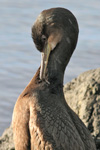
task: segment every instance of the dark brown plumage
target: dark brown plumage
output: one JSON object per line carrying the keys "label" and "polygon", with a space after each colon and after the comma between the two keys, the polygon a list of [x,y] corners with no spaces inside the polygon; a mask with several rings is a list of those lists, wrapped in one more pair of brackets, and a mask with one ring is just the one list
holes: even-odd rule
{"label": "dark brown plumage", "polygon": [[38,17],[32,28],[32,36],[37,48],[42,54],[41,68],[39,68],[37,72],[33,78],[25,89],[19,97],[17,101],[14,109],[12,122],[13,126],[14,140],[16,150],[96,150],[94,142],[89,132],[85,126],[75,113],[70,109],[65,100],[63,92],[63,79],[65,68],[68,63],[73,52],[76,46],[78,35],[78,25],[76,20],[74,16],[71,12],[66,9],[62,8],[52,8],[54,9],[49,9],[42,12]]}

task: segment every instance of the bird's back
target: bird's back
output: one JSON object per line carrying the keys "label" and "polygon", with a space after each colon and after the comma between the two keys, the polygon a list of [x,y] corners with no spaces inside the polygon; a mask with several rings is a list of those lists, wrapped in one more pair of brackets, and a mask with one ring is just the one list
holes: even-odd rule
{"label": "bird's back", "polygon": [[81,121],[78,117],[69,107],[65,101],[63,93],[62,87],[59,86],[56,88],[49,84],[45,82],[39,83],[37,73],[36,75],[22,93],[18,99],[14,109],[13,118],[13,124],[14,138],[16,149],[17,150],[68,150],[95,150],[95,146],[91,136],[89,132]]}
{"label": "bird's back", "polygon": [[32,102],[31,104],[30,113],[30,128],[31,142],[32,150],[34,149],[38,149],[60,150],[67,150],[65,149],[72,150],[95,150],[95,146],[93,140],[90,135],[89,131],[87,130],[85,126],[78,117],[68,106],[65,101],[63,94],[61,96],[61,91],[60,93],[50,89],[50,88],[47,87],[43,89],[38,89],[38,94],[34,94],[39,96],[36,96],[36,103]]}

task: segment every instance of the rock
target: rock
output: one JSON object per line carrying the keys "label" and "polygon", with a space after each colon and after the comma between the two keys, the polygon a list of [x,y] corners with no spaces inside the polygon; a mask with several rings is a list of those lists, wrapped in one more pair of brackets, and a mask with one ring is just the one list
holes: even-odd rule
{"label": "rock", "polygon": [[84,73],[83,73],[76,78],[74,79],[69,83],[64,86],[64,88],[65,98],[68,104],[76,113],[84,123],[89,130],[90,130],[91,134],[93,137],[96,143],[98,150],[100,149],[100,68],[97,69],[88,71]]}
{"label": "rock", "polygon": [[[64,91],[66,100],[69,105],[78,115],[90,131],[96,143],[97,149],[100,150],[100,68],[97,69],[88,71],[84,73],[83,73],[78,77],[74,79],[69,83],[67,83],[64,87]],[[13,135],[11,125],[10,128],[6,129],[1,138],[0,139],[0,150],[14,150]]]}
{"label": "rock", "polygon": [[12,127],[11,126],[5,130],[3,134],[0,138],[0,150],[15,150],[13,140],[13,136]]}

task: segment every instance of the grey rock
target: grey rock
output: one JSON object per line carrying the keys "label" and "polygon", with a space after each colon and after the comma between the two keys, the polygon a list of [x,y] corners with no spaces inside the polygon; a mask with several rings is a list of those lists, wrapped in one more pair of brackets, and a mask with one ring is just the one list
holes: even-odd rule
{"label": "grey rock", "polygon": [[3,134],[0,138],[0,150],[15,150],[14,146],[13,137],[12,127],[11,126],[5,130]]}
{"label": "grey rock", "polygon": [[[69,83],[67,83],[64,87],[64,91],[66,100],[69,105],[78,115],[90,131],[96,143],[97,149],[100,150],[100,68],[97,69],[88,71],[84,73],[83,73],[78,77],[74,79]],[[5,130],[2,136],[1,138],[0,136],[0,150],[14,150],[13,135],[11,125],[9,128]]]}
{"label": "grey rock", "polygon": [[88,71],[84,73],[83,73],[76,78],[74,79],[69,83],[64,86],[64,88],[65,98],[68,104],[76,113],[84,123],[89,130],[90,130],[91,134],[93,137],[96,143],[98,150],[100,149],[100,68],[97,69]]}

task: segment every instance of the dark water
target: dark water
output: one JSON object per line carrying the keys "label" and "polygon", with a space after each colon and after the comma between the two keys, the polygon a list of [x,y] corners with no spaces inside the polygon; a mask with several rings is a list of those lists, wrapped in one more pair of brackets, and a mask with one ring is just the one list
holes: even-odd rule
{"label": "dark water", "polygon": [[11,0],[0,0],[0,136],[4,129],[9,126],[11,121],[13,108],[17,98],[21,92],[28,83],[33,76],[40,64],[40,53],[36,49],[32,41],[31,36],[31,27],[37,16],[43,9],[54,7],[58,7],[58,6],[67,8],[74,13],[78,20],[80,29],[80,33],[77,47],[66,70],[65,74],[65,78],[64,83],[69,82],[73,78],[74,78],[81,73],[90,69],[96,68],[100,67],[100,10],[100,0],[83,0],[85,1],[79,0],[47,0],[49,1],[43,0],[23,0],[19,1]]}

